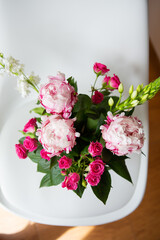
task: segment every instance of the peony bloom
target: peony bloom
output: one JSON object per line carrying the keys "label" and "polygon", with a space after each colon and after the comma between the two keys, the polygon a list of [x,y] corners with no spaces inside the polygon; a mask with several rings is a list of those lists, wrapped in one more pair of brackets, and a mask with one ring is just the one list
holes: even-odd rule
{"label": "peony bloom", "polygon": [[85,178],[90,185],[93,186],[97,186],[101,179],[101,176],[99,175],[94,175],[90,173],[89,172],[86,178]]}
{"label": "peony bloom", "polygon": [[98,104],[102,102],[104,97],[104,96],[101,92],[97,91],[95,91],[94,95],[92,97],[92,101],[94,104]]}
{"label": "peony bloom", "polygon": [[109,69],[107,69],[107,66],[103,64],[99,63],[96,62],[93,67],[93,69],[96,74],[103,75],[109,71]]}
{"label": "peony bloom", "polygon": [[24,127],[23,132],[29,132],[34,133],[35,131],[36,126],[37,128],[36,119],[37,118],[33,118],[29,120]]}
{"label": "peony bloom", "polygon": [[16,153],[20,159],[25,159],[27,156],[27,151],[23,145],[21,144],[15,144]]}
{"label": "peony bloom", "polygon": [[109,86],[110,88],[111,86],[110,90],[118,89],[119,86],[121,82],[120,81],[118,76],[114,74],[113,73],[113,77],[105,76],[103,80],[103,84],[105,84]]}
{"label": "peony bloom", "polygon": [[101,155],[101,151],[102,153],[103,148],[102,144],[98,142],[91,142],[88,149],[89,152],[93,157]]}
{"label": "peony bloom", "polygon": [[42,149],[40,152],[41,157],[44,159],[48,160],[49,161],[50,159],[49,155],[52,154],[46,151],[44,150],[46,149]]}
{"label": "peony bloom", "polygon": [[69,158],[65,156],[64,156],[58,160],[59,164],[59,168],[62,169],[66,169],[70,168],[70,167],[72,164],[72,159]]}
{"label": "peony bloom", "polygon": [[109,112],[108,115],[106,122],[107,124],[103,125],[100,127],[102,134],[103,139],[104,139],[106,144],[106,148],[110,150],[115,154],[119,156],[125,155],[131,153],[139,153],[141,148],[143,147],[144,141],[144,132],[143,128],[142,123],[138,118],[125,116],[123,112],[119,115],[113,116],[111,112]]}
{"label": "peony bloom", "polygon": [[72,109],[77,100],[77,94],[74,89],[70,84],[65,81],[65,75],[61,73],[60,73],[55,77],[49,77],[49,83],[46,84],[41,87],[39,93],[40,91],[39,99],[41,103],[45,108],[48,113],[57,114],[61,115],[65,118],[69,118],[71,114]]}
{"label": "peony bloom", "polygon": [[38,147],[38,141],[34,138],[29,137],[31,136],[27,136],[24,141],[23,144],[24,147],[30,152],[31,152],[37,149]]}
{"label": "peony bloom", "polygon": [[90,174],[98,176],[101,176],[103,173],[105,168],[104,164],[105,165],[103,161],[101,160],[103,159],[98,158],[95,160],[91,163],[90,163],[89,167],[90,171]]}
{"label": "peony bloom", "polygon": [[62,182],[62,188],[66,188],[65,187],[69,190],[76,190],[78,187],[78,183],[80,179],[80,177],[78,173],[70,173],[69,175],[65,177],[64,182]]}
{"label": "peony bloom", "polygon": [[74,127],[73,126],[75,119],[64,119],[59,115],[52,115],[48,117],[46,116],[42,117],[42,124],[41,129],[37,129],[37,135],[39,135],[39,140],[43,146],[43,147],[47,152],[51,153],[50,157],[54,156],[58,156],[64,151],[66,151],[66,153],[69,153],[76,143],[76,137],[78,137],[81,135],[77,132],[76,132]]}

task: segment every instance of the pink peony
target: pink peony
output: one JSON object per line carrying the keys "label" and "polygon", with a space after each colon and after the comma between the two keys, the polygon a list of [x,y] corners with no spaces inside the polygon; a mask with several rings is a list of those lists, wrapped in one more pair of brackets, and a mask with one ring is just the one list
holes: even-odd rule
{"label": "pink peony", "polygon": [[60,158],[58,162],[59,162],[59,168],[62,169],[66,169],[70,168],[70,167],[72,164],[72,159],[69,158],[65,156],[61,157],[63,158]]}
{"label": "pink peony", "polygon": [[144,141],[144,132],[142,124],[142,122],[135,117],[128,117],[123,114],[125,113],[121,113],[120,115],[113,116],[111,112],[109,112],[108,115],[106,122],[107,124],[103,125],[100,127],[102,134],[103,139],[104,139],[106,144],[106,148],[110,150],[115,154],[119,156],[125,155],[127,154],[136,152],[139,153],[141,148],[143,147]]}
{"label": "pink peony", "polygon": [[62,188],[66,188],[65,187],[69,190],[76,190],[78,186],[78,182],[80,179],[80,177],[78,173],[70,173],[69,175],[65,177],[64,182],[62,182]]}
{"label": "pink peony", "polygon": [[92,101],[94,104],[98,104],[102,102],[104,97],[104,96],[101,92],[97,91],[95,91],[94,95],[92,97]]}
{"label": "pink peony", "polygon": [[39,99],[41,103],[45,108],[48,113],[52,113],[53,114],[55,113],[61,115],[65,118],[69,118],[71,114],[72,109],[77,100],[77,94],[74,89],[70,84],[65,81],[65,75],[61,73],[60,73],[55,77],[49,77],[49,83],[48,83],[44,85],[40,88],[40,92]]}
{"label": "pink peony", "polygon": [[27,151],[23,145],[21,144],[15,144],[15,146],[16,152],[19,158],[21,159],[25,159],[27,156]]}
{"label": "pink peony", "polygon": [[23,132],[29,132],[34,133],[37,126],[36,122],[36,118],[33,118],[29,120],[24,127]]}
{"label": "pink peony", "polygon": [[39,140],[43,146],[43,148],[48,152],[52,154],[48,156],[54,156],[54,155],[58,156],[64,151],[66,151],[66,153],[69,153],[76,143],[76,137],[78,137],[81,135],[77,132],[76,132],[74,127],[73,126],[75,119],[64,119],[59,115],[52,115],[48,117],[46,116],[42,117],[42,124],[41,129],[37,129],[37,135],[39,135]]}
{"label": "pink peony", "polygon": [[89,152],[93,157],[101,155],[101,151],[102,153],[103,148],[102,144],[98,142],[91,142],[88,149]]}
{"label": "pink peony", "polygon": [[93,186],[97,186],[101,179],[101,176],[99,175],[94,175],[90,173],[89,172],[86,178],[85,178],[90,185]]}
{"label": "pink peony", "polygon": [[46,149],[42,149],[40,152],[41,157],[44,159],[48,160],[49,162],[50,159],[49,154],[52,154],[48,152],[44,150]]}
{"label": "pink peony", "polygon": [[95,160],[91,163],[90,163],[89,167],[90,171],[90,174],[98,176],[101,176],[103,173],[105,168],[104,164],[105,165],[103,161],[101,160],[103,159],[98,158]]}
{"label": "pink peony", "polygon": [[119,86],[121,82],[120,81],[117,75],[113,74],[115,75],[113,77],[105,76],[103,80],[103,83],[106,83],[106,86],[107,84],[110,88],[111,86],[110,90],[118,89]]}
{"label": "pink peony", "polygon": [[106,65],[99,63],[96,62],[93,67],[95,73],[102,75],[103,75],[109,71],[109,69],[107,69]]}
{"label": "pink peony", "polygon": [[37,149],[38,147],[38,141],[34,138],[29,137],[31,136],[27,136],[24,141],[23,144],[26,149],[30,151],[28,152],[31,152]]}

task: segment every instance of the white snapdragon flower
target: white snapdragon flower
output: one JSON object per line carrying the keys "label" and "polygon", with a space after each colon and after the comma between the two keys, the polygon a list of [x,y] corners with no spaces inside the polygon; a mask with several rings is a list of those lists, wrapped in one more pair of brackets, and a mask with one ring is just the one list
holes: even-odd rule
{"label": "white snapdragon flower", "polygon": [[29,92],[30,94],[29,85],[28,83],[22,74],[18,77],[17,82],[17,88],[23,98],[27,96],[28,96]]}
{"label": "white snapdragon flower", "polygon": [[10,56],[9,58],[5,59],[4,58],[5,67],[5,71],[10,74],[12,75],[13,74],[19,75],[20,73],[24,71],[24,65],[19,63],[19,60],[17,60]]}
{"label": "white snapdragon flower", "polygon": [[34,85],[38,85],[40,81],[40,77],[37,75],[38,76],[34,75],[34,72],[31,72],[31,76],[30,74],[29,79]]}

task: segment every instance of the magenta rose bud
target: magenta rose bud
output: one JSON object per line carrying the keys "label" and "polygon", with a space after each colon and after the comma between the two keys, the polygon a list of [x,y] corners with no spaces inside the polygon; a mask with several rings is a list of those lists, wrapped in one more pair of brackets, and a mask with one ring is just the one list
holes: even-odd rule
{"label": "magenta rose bud", "polygon": [[24,147],[30,152],[31,152],[37,149],[38,147],[38,141],[34,138],[30,138],[32,137],[27,136],[24,141],[23,144]]}
{"label": "magenta rose bud", "polygon": [[93,186],[97,186],[101,179],[101,176],[100,175],[96,176],[98,175],[94,175],[90,173],[89,172],[86,178],[85,178],[90,185]]}
{"label": "magenta rose bud", "polygon": [[63,189],[64,188],[66,187],[68,190],[76,190],[78,187],[78,182],[80,179],[80,178],[79,174],[75,173],[70,173],[68,176],[67,175],[61,185]]}
{"label": "magenta rose bud", "polygon": [[61,73],[57,73],[59,74],[55,77],[51,76],[49,78],[49,83],[46,84],[41,87],[39,93],[40,91],[39,99],[41,103],[45,108],[48,113],[57,114],[62,116],[65,118],[69,118],[70,116],[74,105],[77,101],[77,94],[75,91],[74,87],[69,84],[69,83],[65,81],[65,75]]}
{"label": "magenta rose bud", "polygon": [[107,66],[103,64],[99,63],[96,62],[93,67],[93,69],[96,74],[103,75],[109,71],[109,69],[107,69]]}
{"label": "magenta rose bud", "polygon": [[88,149],[89,152],[93,157],[101,155],[101,151],[102,153],[103,148],[102,144],[98,142],[91,142]]}
{"label": "magenta rose bud", "polygon": [[144,143],[144,132],[143,128],[142,123],[138,118],[130,116],[129,117],[122,113],[118,115],[113,116],[111,112],[108,112],[108,116],[105,124],[100,127],[102,134],[102,138],[104,139],[106,146],[106,148],[113,152],[115,154],[119,156],[128,155],[126,154],[133,153],[139,153]]}
{"label": "magenta rose bud", "polygon": [[102,102],[104,98],[104,96],[101,92],[97,91],[95,91],[94,95],[92,97],[92,101],[94,104],[98,104]]}
{"label": "magenta rose bud", "polygon": [[89,167],[90,171],[90,174],[98,176],[101,176],[103,174],[105,167],[105,165],[103,161],[101,160],[103,159],[97,158],[96,160],[91,163],[90,163]]}
{"label": "magenta rose bud", "polygon": [[37,118],[33,118],[29,120],[24,127],[23,132],[29,132],[34,133],[35,131],[36,126],[37,128],[36,119]]}
{"label": "magenta rose bud", "polygon": [[104,83],[109,86],[111,91],[115,89],[119,89],[118,88],[121,82],[120,81],[118,76],[114,74],[113,73],[113,77],[105,76],[103,80],[103,84]]}
{"label": "magenta rose bud", "polygon": [[40,152],[41,157],[44,159],[48,160],[49,162],[50,158],[48,155],[50,154],[50,153],[46,151],[44,150],[46,149],[42,149]]}
{"label": "magenta rose bud", "polygon": [[15,147],[16,153],[20,159],[25,159],[27,156],[27,151],[23,145],[21,144],[15,144]]}
{"label": "magenta rose bud", "polygon": [[61,169],[67,169],[71,167],[72,163],[72,159],[69,158],[65,156],[64,156],[58,160],[60,170]]}

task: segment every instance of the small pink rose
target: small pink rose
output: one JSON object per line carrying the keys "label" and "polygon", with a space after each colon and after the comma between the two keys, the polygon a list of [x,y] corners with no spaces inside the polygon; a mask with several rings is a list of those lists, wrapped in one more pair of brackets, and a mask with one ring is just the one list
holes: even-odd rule
{"label": "small pink rose", "polygon": [[109,71],[109,69],[107,69],[107,66],[103,64],[99,63],[96,62],[93,67],[95,73],[98,74],[103,75]]}
{"label": "small pink rose", "polygon": [[101,151],[102,153],[103,148],[102,144],[98,142],[91,142],[88,149],[89,152],[93,157],[101,155]]}
{"label": "small pink rose", "polygon": [[105,165],[103,161],[101,160],[103,159],[97,158],[96,160],[91,163],[90,163],[89,167],[90,171],[90,174],[98,176],[101,176],[103,173],[105,168],[104,164]]}
{"label": "small pink rose", "polygon": [[76,190],[78,187],[78,182],[80,179],[80,178],[79,174],[75,173],[70,173],[68,176],[67,175],[61,185],[63,189],[64,188],[66,187],[68,190]]}
{"label": "small pink rose", "polygon": [[70,167],[72,164],[72,159],[69,158],[65,156],[61,157],[63,158],[60,158],[58,162],[59,162],[59,168],[62,169],[66,169],[70,168]]}
{"label": "small pink rose", "polygon": [[101,176],[100,175],[96,176],[98,175],[94,175],[90,173],[89,172],[86,178],[85,178],[90,185],[93,186],[97,186],[101,179]]}
{"label": "small pink rose", "polygon": [[27,136],[24,141],[23,144],[26,149],[30,152],[31,152],[37,149],[38,147],[38,141],[34,138],[30,138],[32,137]]}
{"label": "small pink rose", "polygon": [[98,104],[102,102],[104,98],[104,96],[101,92],[97,91],[95,91],[94,95],[92,97],[92,101],[94,104]]}
{"label": "small pink rose", "polygon": [[49,155],[50,153],[46,151],[44,150],[46,149],[42,149],[40,152],[41,157],[44,159],[48,160],[49,162],[50,158]]}
{"label": "small pink rose", "polygon": [[105,84],[109,86],[111,91],[115,89],[119,89],[118,88],[121,82],[120,81],[118,76],[114,74],[113,73],[113,77],[105,76],[103,80],[103,83],[107,83]]}
{"label": "small pink rose", "polygon": [[23,132],[31,132],[31,133],[35,132],[35,128],[37,127],[36,120],[36,118],[33,118],[29,120],[24,127]]}
{"label": "small pink rose", "polygon": [[16,153],[20,159],[25,159],[27,156],[27,151],[23,145],[21,144],[15,144]]}

